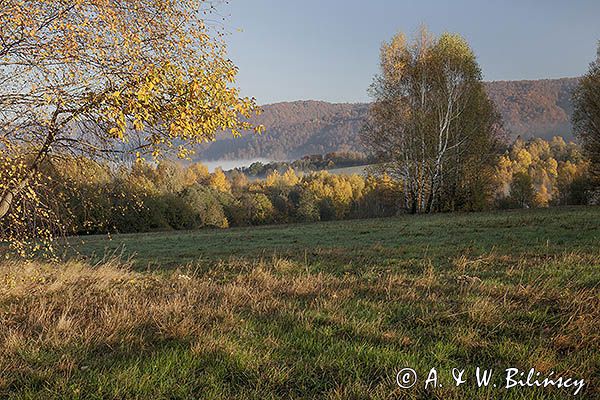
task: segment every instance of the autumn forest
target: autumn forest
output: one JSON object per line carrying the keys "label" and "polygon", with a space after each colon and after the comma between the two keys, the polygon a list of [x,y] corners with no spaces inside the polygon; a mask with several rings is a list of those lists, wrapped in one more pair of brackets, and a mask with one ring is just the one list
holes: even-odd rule
{"label": "autumn forest", "polygon": [[[457,0],[449,7],[436,0],[425,0],[410,7],[380,0],[368,3],[334,0],[290,6],[290,2],[197,0],[0,0],[0,399],[526,399],[600,398],[600,263],[600,45],[595,2],[537,5],[534,11],[515,11],[519,6]],[[556,70],[578,72],[559,79],[487,80],[489,76],[553,77]],[[552,18],[569,19],[568,28],[555,27]],[[262,105],[252,94],[279,101]],[[481,25],[479,15],[493,15]],[[424,18],[433,25],[413,25]],[[413,29],[398,30],[409,20]],[[335,5],[335,18],[326,10]]]}

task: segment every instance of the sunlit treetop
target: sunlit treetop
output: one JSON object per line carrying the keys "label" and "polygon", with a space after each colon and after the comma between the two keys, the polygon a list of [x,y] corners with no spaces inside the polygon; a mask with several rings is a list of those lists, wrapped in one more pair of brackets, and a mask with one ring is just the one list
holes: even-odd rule
{"label": "sunlit treetop", "polygon": [[158,156],[165,149],[173,148],[182,156],[186,156],[191,145],[214,139],[215,133],[226,129],[237,135],[241,130],[256,129],[247,122],[256,110],[255,100],[240,97],[238,89],[232,86],[238,69],[226,56],[222,30],[217,23],[211,23],[214,7],[213,2],[198,0],[28,0],[7,0],[0,7],[0,103],[4,111],[0,117],[4,144],[8,143],[7,136],[12,135],[11,141],[39,145],[46,139],[50,127],[57,130],[52,138],[54,145],[90,152],[105,150],[111,139],[129,142],[140,152],[150,151]]}

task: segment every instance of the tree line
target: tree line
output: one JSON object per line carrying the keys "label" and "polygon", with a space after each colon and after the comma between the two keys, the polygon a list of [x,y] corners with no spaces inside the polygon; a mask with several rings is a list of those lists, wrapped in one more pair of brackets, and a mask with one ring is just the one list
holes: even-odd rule
{"label": "tree line", "polygon": [[[284,172],[272,171],[264,179],[250,180],[247,175],[237,170],[225,172],[218,169],[212,173],[201,163],[184,164],[166,160],[157,164],[140,161],[128,167],[105,165],[83,158],[78,158],[56,164],[45,173],[57,184],[49,198],[60,199],[55,214],[61,218],[61,226],[68,227],[67,234],[81,234],[143,232],[161,230],[187,230],[203,228],[221,228],[281,223],[323,221],[392,216],[411,211],[404,206],[404,186],[385,174],[353,175],[336,175],[326,171],[298,172],[291,168]],[[492,174],[493,190],[480,194],[470,201],[449,203],[441,211],[472,211],[501,208],[545,207],[559,205],[586,204],[590,201],[591,185],[589,174],[589,162],[584,158],[578,145],[566,142],[559,136],[549,141],[537,139],[526,142],[518,139],[499,156],[499,161]]]}
{"label": "tree line", "polygon": [[257,161],[246,167],[237,168],[239,171],[251,177],[265,177],[274,171],[283,172],[290,168],[300,172],[307,172],[369,165],[376,161],[372,158],[360,152],[331,152],[324,155],[320,154],[314,154],[305,156],[300,159],[293,161],[276,161],[265,163]]}

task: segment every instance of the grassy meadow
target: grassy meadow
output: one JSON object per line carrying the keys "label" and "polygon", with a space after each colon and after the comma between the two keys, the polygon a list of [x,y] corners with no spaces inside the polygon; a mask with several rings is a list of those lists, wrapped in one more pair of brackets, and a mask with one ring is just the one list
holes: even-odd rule
{"label": "grassy meadow", "polygon": [[[600,207],[587,207],[423,216],[234,229],[72,238],[66,262],[59,264],[4,261],[0,268],[0,398],[23,399],[541,399],[572,398],[573,389],[541,388],[503,388],[503,370],[510,367],[586,379],[580,398],[600,398]],[[472,375],[477,366],[496,370],[493,380],[499,387],[478,388]],[[396,373],[407,366],[416,370],[420,379],[414,387],[402,390],[396,383]],[[424,379],[435,366],[442,387],[424,389]],[[467,382],[458,388],[452,383],[452,368],[466,369]]]}

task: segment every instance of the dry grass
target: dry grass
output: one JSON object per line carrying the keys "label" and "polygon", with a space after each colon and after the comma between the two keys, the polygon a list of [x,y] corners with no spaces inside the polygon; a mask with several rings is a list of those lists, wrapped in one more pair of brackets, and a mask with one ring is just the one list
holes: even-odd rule
{"label": "dry grass", "polygon": [[[395,271],[358,274],[310,273],[302,263],[279,258],[266,262],[232,259],[198,274],[191,268],[159,273],[138,272],[115,260],[95,266],[73,261],[62,265],[10,262],[0,264],[0,395],[61,397],[82,396],[85,388],[115,398],[137,398],[153,394],[164,384],[164,397],[169,399],[167,383],[155,382],[157,371],[142,372],[130,366],[122,370],[111,365],[123,362],[143,363],[144,358],[173,342],[182,348],[173,364],[182,371],[188,371],[182,358],[213,378],[209,383],[199,384],[193,368],[182,379],[183,394],[173,398],[191,398],[200,385],[208,398],[218,398],[225,393],[242,399],[244,390],[256,398],[279,393],[274,397],[387,398],[400,395],[390,379],[396,368],[406,365],[425,366],[431,363],[454,365],[453,359],[470,363],[504,363],[547,370],[572,368],[572,372],[598,383],[594,372],[599,348],[600,297],[597,286],[563,275],[570,270],[575,277],[598,264],[594,255],[568,254],[555,257],[514,259],[491,255],[471,260],[464,256],[445,269],[427,259],[412,273]],[[466,394],[449,390],[436,392],[440,398],[460,398]],[[106,381],[90,383],[90,374],[107,377]],[[465,282],[461,276],[477,277],[477,281]]]}
{"label": "dry grass", "polygon": [[322,274],[284,277],[274,275],[278,270],[290,268],[290,263],[283,259],[271,264],[256,262],[251,269],[243,262],[232,267],[249,270],[226,282],[213,279],[210,275],[199,277],[188,271],[177,271],[166,274],[154,274],[135,272],[115,261],[93,267],[75,261],[59,266],[49,264],[10,262],[0,265],[0,278],[3,284],[0,290],[0,370],[16,372],[22,366],[14,363],[15,356],[22,352],[37,352],[43,348],[56,349],[76,344],[90,350],[97,348],[139,349],[166,340],[193,342],[202,338],[213,329],[224,331],[231,329],[239,322],[241,312],[269,315],[285,308],[286,299],[302,299],[331,307],[351,295],[342,280]]}

